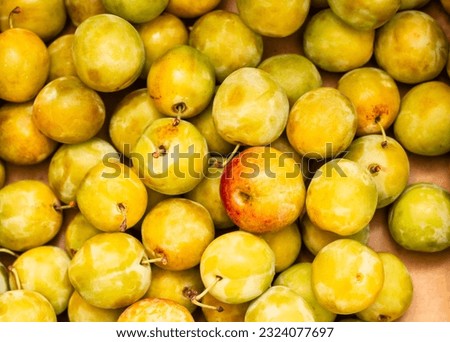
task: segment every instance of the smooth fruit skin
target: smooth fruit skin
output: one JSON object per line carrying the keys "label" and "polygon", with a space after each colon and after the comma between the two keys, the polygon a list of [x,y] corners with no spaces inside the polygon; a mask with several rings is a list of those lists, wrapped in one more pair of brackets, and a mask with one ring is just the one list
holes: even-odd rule
{"label": "smooth fruit skin", "polygon": [[82,83],[78,77],[74,76],[63,76],[47,83],[39,92],[33,102],[33,118],[36,125],[41,132],[50,138],[61,143],[72,144],[84,142],[94,137],[101,129],[105,120],[106,114],[105,105],[102,99],[98,93]]}
{"label": "smooth fruit skin", "polygon": [[116,309],[128,306],[140,299],[147,292],[151,279],[151,267],[147,264],[142,264],[142,261],[147,259],[144,248],[139,240],[126,233],[116,232],[118,233],[104,233],[96,235],[87,241],[71,260],[68,271],[69,278],[74,288],[88,304],[101,308],[110,309]]}
{"label": "smooth fruit skin", "polygon": [[6,30],[0,34],[0,73],[2,76],[0,79],[0,98],[4,100],[17,103],[32,100],[44,85],[48,77],[50,65],[50,59],[46,44],[34,33],[26,29],[16,28]]}
{"label": "smooth fruit skin", "polygon": [[51,158],[47,173],[49,184],[57,196],[62,202],[69,203],[76,200],[76,193],[83,179],[90,169],[102,161],[110,162],[114,160],[119,161],[119,154],[109,142],[98,137],[94,137],[88,141],[76,144],[64,144],[60,146]]}
{"label": "smooth fruit skin", "polygon": [[343,151],[349,146],[355,135],[357,127],[357,116],[356,111],[351,101],[338,90],[331,87],[319,87],[319,88],[308,91],[297,100],[290,111],[286,129],[287,138],[292,147],[301,155],[308,158],[321,159],[333,157]]}
{"label": "smooth fruit skin", "polygon": [[337,314],[352,314],[363,310],[373,304],[382,288],[384,281],[384,273],[383,264],[377,253],[370,248],[354,240],[346,239],[341,239],[333,242],[321,249],[312,262],[312,286],[314,294],[320,304],[328,310]]}
{"label": "smooth fruit skin", "polygon": [[328,310],[319,304],[313,292],[311,280],[312,268],[312,264],[309,262],[300,262],[302,263],[297,263],[291,266],[276,276],[273,285],[276,286],[286,286],[299,295],[309,304],[314,315],[315,322],[332,322],[336,319],[336,314]]}
{"label": "smooth fruit skin", "polygon": [[277,139],[285,129],[289,113],[289,102],[285,90],[266,72],[258,68],[244,67],[231,73],[220,85],[213,100],[213,114],[214,123],[218,132],[223,139],[234,145],[238,144],[252,146],[259,146],[266,145]]}
{"label": "smooth fruit skin", "polygon": [[383,263],[384,275],[384,281],[383,286],[374,303],[364,310],[357,313],[356,316],[364,321],[385,322],[389,322],[397,320],[407,311],[411,304],[413,297],[414,289],[412,279],[408,269],[400,258],[393,254],[388,252],[380,252],[379,256]]}
{"label": "smooth fruit skin", "polygon": [[90,223],[87,220],[81,213],[82,212],[77,212],[73,218],[68,222],[64,236],[64,247],[67,252],[72,258],[76,253],[88,239],[98,234],[102,233],[104,232],[96,228]]}
{"label": "smooth fruit skin", "polygon": [[13,27],[27,29],[38,35],[43,41],[48,42],[55,38],[63,29],[66,23],[67,16],[65,7],[64,0],[3,0],[0,6],[0,30],[5,31],[10,28],[9,19],[9,15],[14,8],[19,7],[21,11],[12,15],[12,21]]}
{"label": "smooth fruit skin", "polygon": [[130,85],[138,78],[142,71],[145,60],[145,52],[143,43],[137,30],[126,20],[112,14],[99,14],[90,17],[84,21],[77,27],[73,44],[73,58],[78,77],[88,86],[96,91],[107,92],[115,92],[126,88]]}
{"label": "smooth fruit skin", "polygon": [[204,177],[206,170],[208,158],[208,148],[206,140],[194,125],[185,120],[176,121],[172,118],[160,118],[151,123],[145,130],[137,142],[130,155],[133,164],[133,168],[148,188],[167,195],[179,195],[191,191],[195,186],[199,184]]}
{"label": "smooth fruit skin", "polygon": [[166,260],[155,263],[160,267],[171,270],[186,270],[198,265],[205,249],[214,238],[214,225],[210,215],[206,208],[196,202],[183,198],[170,198],[162,201],[153,208],[145,217],[141,227],[142,237],[142,241],[147,253],[150,258],[155,259],[162,257]]}
{"label": "smooth fruit skin", "polygon": [[303,297],[286,286],[280,285],[273,285],[260,296],[250,303],[245,315],[245,322],[315,322],[313,310],[308,303]]}
{"label": "smooth fruit skin", "polygon": [[357,233],[369,224],[376,210],[378,195],[376,185],[369,172],[361,167],[358,163],[345,159],[333,159],[322,166],[316,172],[308,187],[306,195],[306,210],[311,222],[320,228],[341,235],[351,235]]}
{"label": "smooth fruit skin", "polygon": [[149,96],[146,88],[141,88],[130,92],[123,97],[116,106],[109,122],[109,135],[116,149],[128,157],[147,126],[157,119],[165,117],[157,109],[153,101]]}
{"label": "smooth fruit skin", "polygon": [[46,244],[58,233],[62,225],[62,213],[54,208],[59,202],[56,196],[50,187],[42,181],[25,179],[11,183],[0,189],[0,244],[2,247],[16,251],[23,251]]}
{"label": "smooth fruit skin", "polygon": [[385,131],[390,127],[396,118],[400,108],[401,97],[398,87],[394,79],[382,69],[370,67],[361,67],[348,72],[339,79],[337,89],[351,100],[355,108],[358,119],[358,125],[356,135],[359,136],[381,132],[381,126]]}
{"label": "smooth fruit skin", "polygon": [[429,156],[434,156],[443,155],[450,151],[450,86],[446,83],[439,81],[429,81],[415,86],[406,93],[402,100],[400,111],[394,125],[394,134],[396,138],[403,146],[406,150],[420,155]]}
{"label": "smooth fruit skin", "polygon": [[66,34],[57,38],[51,42],[48,46],[48,51],[50,59],[50,66],[48,80],[49,81],[53,80],[59,77],[66,76],[76,76],[76,70],[73,62],[72,51],[72,47],[74,36],[73,34]]}
{"label": "smooth fruit skin", "polygon": [[0,108],[0,157],[4,160],[13,164],[20,165],[35,165],[49,157],[58,147],[58,143],[44,135],[36,126],[32,118],[33,108],[33,102],[30,101],[22,103],[5,103]]}
{"label": "smooth fruit skin", "polygon": [[206,321],[211,322],[244,322],[246,310],[248,309],[250,302],[246,302],[239,304],[230,304],[222,302],[217,299],[213,296],[208,293],[203,297],[202,302],[203,304],[210,305],[214,307],[222,307],[223,311],[213,310],[210,308],[202,308],[202,312],[205,317]]}
{"label": "smooth fruit skin", "polygon": [[226,165],[221,177],[220,194],[223,204],[231,220],[241,229],[253,233],[275,232],[292,223],[299,217],[303,209],[305,201],[305,187],[301,171],[294,159],[271,147],[250,147],[243,151]]}
{"label": "smooth fruit skin", "polygon": [[38,292],[46,297],[52,305],[57,315],[61,314],[67,307],[69,299],[73,292],[73,288],[69,280],[67,271],[70,261],[68,254],[62,248],[55,246],[41,246],[31,249],[21,254],[14,262],[11,267],[14,269],[20,284],[15,283],[16,277],[10,272],[10,283],[12,289],[24,289]]}
{"label": "smooth fruit skin", "polygon": [[51,304],[44,296],[37,292],[28,290],[14,290],[12,291],[8,291],[0,295],[0,322],[56,322],[57,318],[54,310]]}
{"label": "smooth fruit skin", "polygon": [[98,229],[107,232],[113,232],[124,231],[136,225],[144,215],[146,209],[148,196],[145,186],[131,168],[117,161],[102,161],[90,169],[81,182],[76,193],[76,200],[78,208],[88,221]]}
{"label": "smooth fruit skin", "polygon": [[185,307],[178,303],[168,299],[154,298],[144,298],[134,303],[125,309],[123,313],[118,317],[118,322],[194,322],[194,318],[191,314]]}
{"label": "smooth fruit skin", "polygon": [[125,19],[130,22],[135,24],[147,22],[157,17],[164,11],[168,4],[169,0],[156,0],[150,2],[145,0],[132,1],[124,0],[101,0],[107,12],[117,15]]}
{"label": "smooth fruit skin", "polygon": [[94,15],[106,13],[106,10],[103,4],[103,0],[92,0],[88,1],[84,0],[65,0],[65,5],[67,13],[72,23],[75,27],[79,26],[84,20]]}
{"label": "smooth fruit skin", "polygon": [[432,183],[419,182],[410,184],[390,208],[388,219],[388,225],[391,236],[402,247],[412,251],[431,252],[435,252],[443,250],[450,247],[450,193],[442,187]]}
{"label": "smooth fruit skin", "polygon": [[376,1],[368,0],[330,0],[328,3],[333,12],[344,21],[357,29],[364,30],[375,29],[381,26],[389,20],[398,10],[401,4],[401,0],[381,0]]}
{"label": "smooth fruit skin", "polygon": [[236,3],[239,14],[244,22],[253,30],[264,36],[275,37],[286,37],[292,34],[300,28],[304,22],[309,11],[310,5],[310,0],[291,0],[283,1],[282,6],[278,1],[270,0],[263,1],[237,0]]}
{"label": "smooth fruit skin", "polygon": [[305,56],[313,62],[318,67],[324,70],[332,72],[346,72],[357,67],[361,67],[369,61],[372,56],[373,50],[373,44],[375,37],[375,32],[373,29],[364,31],[353,28],[344,22],[338,17],[329,8],[320,11],[314,15],[305,27],[303,45]]}
{"label": "smooth fruit skin", "polygon": [[373,178],[377,187],[378,195],[377,209],[385,207],[394,202],[407,186],[409,180],[410,170],[410,165],[408,155],[399,142],[390,137],[376,134],[371,134],[355,139],[346,151],[345,158],[356,162],[369,171]]}
{"label": "smooth fruit skin", "polygon": [[374,46],[374,53],[376,61],[380,67],[387,72],[397,81],[409,84],[416,84],[430,80],[436,77],[443,69],[447,61],[448,53],[448,41],[445,34],[442,29],[433,17],[421,11],[415,10],[400,11],[378,30]]}
{"label": "smooth fruit skin", "polygon": [[195,116],[205,109],[213,97],[215,89],[215,75],[213,66],[207,56],[198,50],[188,45],[177,45],[169,50],[153,62],[150,68],[147,79],[147,88],[150,96],[154,102],[157,109],[163,114],[174,117],[187,118]]}
{"label": "smooth fruit skin", "polygon": [[168,7],[167,5],[166,11],[175,15],[181,18],[193,18],[198,17],[211,11],[220,4],[220,0],[198,0],[194,2],[187,0],[169,0]]}
{"label": "smooth fruit skin", "polygon": [[[229,304],[238,304],[247,302],[256,298],[269,288],[275,274],[275,256],[269,245],[261,238],[253,234],[242,231],[233,231],[219,236],[210,243],[202,255],[200,263],[200,271],[203,283],[206,287],[212,286],[209,293],[219,300]],[[227,254],[226,258],[222,257]]]}
{"label": "smooth fruit skin", "polygon": [[401,5],[399,9],[401,10],[416,9],[420,8],[426,5],[430,0],[401,0]]}
{"label": "smooth fruit skin", "polygon": [[[189,35],[189,44],[207,55],[214,67],[217,82],[220,83],[230,74],[234,71],[242,67],[256,67],[262,58],[263,50],[263,40],[261,36],[249,28],[242,20],[239,15],[234,13],[223,10],[215,10],[200,17],[194,24]],[[232,53],[224,53],[224,51],[232,51]]]}
{"label": "smooth fruit skin", "polygon": [[115,309],[104,309],[93,306],[88,303],[75,291],[74,291],[69,299],[67,311],[68,318],[70,322],[116,322],[120,315],[124,310],[123,308]]}

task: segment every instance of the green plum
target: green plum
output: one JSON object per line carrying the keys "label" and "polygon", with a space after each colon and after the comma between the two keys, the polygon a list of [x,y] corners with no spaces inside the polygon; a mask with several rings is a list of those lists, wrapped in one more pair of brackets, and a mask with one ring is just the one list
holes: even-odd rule
{"label": "green plum", "polygon": [[409,271],[403,261],[397,256],[388,252],[380,252],[379,256],[383,263],[384,275],[384,281],[383,286],[374,303],[367,308],[357,313],[356,316],[364,321],[389,322],[399,319],[408,309],[412,302],[414,289],[412,279]]}
{"label": "green plum", "polygon": [[68,270],[69,279],[75,289],[88,304],[105,309],[116,309],[129,306],[144,296],[150,285],[151,277],[151,268],[141,242],[130,234],[119,232],[98,234],[87,240],[71,260]]}
{"label": "green plum", "polygon": [[21,254],[11,265],[10,282],[11,289],[22,289],[35,291],[45,296],[52,305],[57,316],[67,309],[69,299],[73,292],[73,288],[69,280],[68,273],[68,267],[70,262],[70,258],[64,249],[56,246],[39,246],[28,250]]}
{"label": "green plum", "polygon": [[327,8],[320,11],[313,15],[311,19],[306,25],[303,38],[303,47],[305,55],[310,60],[318,67],[324,70],[332,72],[345,72],[358,67],[361,67],[369,61],[373,53],[373,44],[375,37],[375,30],[373,29],[363,31],[350,26],[340,19],[331,9]]}
{"label": "green plum", "polygon": [[431,0],[401,0],[401,4],[399,9],[402,10],[417,9],[422,7],[427,4]]}
{"label": "green plum", "polygon": [[328,310],[319,304],[313,292],[311,280],[312,268],[312,264],[308,262],[303,262],[301,263],[297,263],[291,266],[279,274],[275,279],[273,284],[276,286],[278,285],[285,286],[289,288],[301,296],[309,305],[314,314],[315,321],[320,322],[331,322],[335,320],[336,314]]}
{"label": "green plum", "polygon": [[409,84],[416,84],[434,79],[444,68],[447,61],[449,44],[444,31],[435,19],[426,13],[418,10],[408,10],[398,12],[385,24],[377,31],[377,35],[374,46],[374,53],[376,61],[380,67],[387,72],[397,81]]}
{"label": "green plum", "polygon": [[25,251],[29,249],[43,245],[53,239],[61,229],[63,218],[61,211],[55,209],[59,205],[59,201],[55,194],[47,184],[39,180],[26,179],[13,182],[0,189],[0,245],[8,249],[15,251]]}
{"label": "green plum", "polygon": [[115,92],[126,88],[132,84],[140,75],[144,66],[145,60],[145,52],[143,43],[139,34],[133,25],[121,17],[111,14],[98,14],[85,19],[76,29],[73,44],[73,58],[76,71],[79,78],[88,86],[96,91],[107,92]]}
{"label": "green plum", "polygon": [[76,253],[88,239],[98,234],[104,232],[94,227],[86,218],[85,218],[81,212],[77,212],[73,218],[68,222],[65,232],[64,237],[64,246],[68,254],[73,257]]}
{"label": "green plum", "polygon": [[345,158],[356,162],[369,171],[373,178],[377,187],[378,197],[377,208],[382,208],[387,206],[393,202],[401,194],[408,184],[410,172],[410,165],[407,153],[400,144],[393,138],[376,134],[371,134],[355,139],[348,148]]}
{"label": "green plum", "polygon": [[84,0],[65,0],[65,5],[67,13],[72,23],[75,27],[79,26],[84,20],[94,15],[106,13],[106,10],[103,4],[103,0],[92,0],[88,1]]}
{"label": "green plum", "polygon": [[314,322],[315,320],[313,310],[306,300],[299,294],[286,286],[280,285],[273,285],[257,298],[250,303],[245,315],[245,322]]}
{"label": "green plum", "polygon": [[166,11],[181,18],[193,18],[198,17],[211,11],[218,6],[221,1],[219,0],[203,0],[199,1],[183,0],[169,0],[168,7],[167,5]]}
{"label": "green plum", "polygon": [[[210,60],[214,67],[217,81],[220,83],[230,74],[234,71],[242,67],[256,67],[260,61],[263,53],[263,41],[261,36],[249,28],[242,20],[238,14],[223,10],[215,10],[200,17],[194,24],[190,32],[189,39],[189,44],[204,53]],[[224,54],[224,50],[233,52]]]}
{"label": "green plum", "polygon": [[299,97],[308,91],[318,88],[322,86],[322,78],[316,66],[308,59],[302,55],[290,53],[286,53],[282,54],[278,54],[264,59],[257,67],[269,73],[283,88],[286,92],[288,97],[290,106],[292,107]]}
{"label": "green plum", "polygon": [[414,251],[431,252],[435,252],[443,250],[450,247],[450,193],[445,189],[434,183],[419,182],[410,184],[391,206],[389,211],[388,224],[389,230],[392,237],[398,244],[406,249]]}
{"label": "green plum", "polygon": [[130,22],[135,24],[147,22],[157,17],[164,11],[168,4],[169,0],[154,0],[150,2],[145,0],[130,1],[128,0],[101,0],[107,12],[117,15],[125,19]]}
{"label": "green plum", "polygon": [[420,155],[429,156],[443,155],[450,151],[450,117],[449,113],[450,107],[450,85],[441,81],[424,82],[411,88],[405,95],[402,100],[400,111],[394,124],[394,134],[396,138],[403,146],[406,150]]}
{"label": "green plum", "polygon": [[26,290],[11,290],[0,295],[0,322],[57,322],[57,317],[53,308],[49,301],[42,295],[36,291]]}
{"label": "green plum", "polygon": [[72,47],[74,38],[74,34],[66,34],[57,38],[51,42],[48,46],[48,51],[50,59],[50,66],[48,78],[48,81],[51,81],[57,78],[64,76],[76,76],[76,71],[72,55]]}

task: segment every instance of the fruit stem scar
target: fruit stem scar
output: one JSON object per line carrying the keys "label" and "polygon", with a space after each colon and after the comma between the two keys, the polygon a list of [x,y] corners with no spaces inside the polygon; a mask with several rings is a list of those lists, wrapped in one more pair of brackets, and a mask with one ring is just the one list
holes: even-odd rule
{"label": "fruit stem scar", "polygon": [[166,148],[162,145],[161,144],[158,148],[158,150],[152,153],[152,157],[155,158],[159,158],[161,156],[166,154],[167,152]]}
{"label": "fruit stem scar", "polygon": [[377,164],[370,164],[368,168],[371,174],[376,174],[381,171],[381,166]]}
{"label": "fruit stem scar", "polygon": [[230,161],[231,161],[238,151],[241,145],[239,144],[237,144],[234,149],[231,153],[223,163],[222,165],[224,165],[221,167],[225,167],[228,163]]}
{"label": "fruit stem scar", "polygon": [[120,225],[120,231],[125,232],[127,228],[127,210],[126,206],[122,203],[118,203],[118,208],[121,213],[123,217],[123,219]]}
{"label": "fruit stem scar", "polygon": [[181,121],[181,119],[179,115],[175,118],[174,119],[174,120],[172,124],[173,127],[175,127],[179,125]]}
{"label": "fruit stem scar", "polygon": [[22,11],[20,7],[18,6],[17,6],[9,13],[8,20],[8,24],[10,29],[14,28],[13,21],[14,14],[20,14]]}
{"label": "fruit stem scar", "polygon": [[19,290],[23,289],[22,288],[22,287],[19,276],[17,270],[12,266],[7,267],[13,276],[14,280],[16,284],[16,288]]}
{"label": "fruit stem scar", "polygon": [[62,210],[75,208],[77,205],[75,201],[70,201],[69,203],[65,205],[55,204],[53,205],[54,209],[59,211]]}
{"label": "fruit stem scar", "polygon": [[187,107],[185,103],[184,102],[180,102],[175,104],[172,106],[172,111],[177,114],[181,114],[187,110]]}

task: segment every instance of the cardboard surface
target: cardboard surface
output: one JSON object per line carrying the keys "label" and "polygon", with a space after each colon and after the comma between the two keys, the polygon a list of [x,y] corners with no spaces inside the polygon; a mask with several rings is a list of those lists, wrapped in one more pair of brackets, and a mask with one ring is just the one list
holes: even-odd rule
{"label": "cardboard surface", "polygon": [[[450,322],[450,248],[442,252],[434,253],[424,253],[407,251],[395,243],[390,236],[387,227],[387,209],[379,209],[376,213],[370,225],[371,230],[369,244],[375,251],[389,251],[400,257],[406,265],[411,274],[414,287],[414,294],[412,303],[409,309],[399,321],[443,321]],[[422,181],[433,182],[450,191],[450,154],[437,157],[425,157],[409,154],[411,167],[410,183]],[[288,37],[280,39],[272,38],[264,38],[264,58],[281,53],[289,52],[302,53],[301,42],[302,27],[299,31]],[[38,179],[47,182],[47,170],[49,159],[37,165],[24,167],[7,164],[6,169],[8,183],[21,179]],[[421,9],[436,18],[450,38],[450,19],[438,0],[432,0],[427,6]],[[120,99],[134,87],[118,93],[103,95],[107,106],[107,110],[109,114]],[[335,86],[337,81],[341,74],[322,72],[323,79],[326,86]],[[226,0],[221,3],[220,8],[236,11],[234,1]],[[51,243],[56,245],[63,246],[64,234],[64,228]],[[75,211],[66,211],[65,216],[66,224],[72,218]],[[12,258],[1,254],[0,259],[7,264],[12,263]],[[445,71],[437,78],[448,83],[449,79]],[[99,136],[107,137],[107,121]],[[400,85],[402,95],[410,88],[404,85]],[[301,258],[306,260],[311,257],[306,253],[302,252]],[[68,31],[74,29],[69,27]],[[138,83],[138,87],[143,85]]]}

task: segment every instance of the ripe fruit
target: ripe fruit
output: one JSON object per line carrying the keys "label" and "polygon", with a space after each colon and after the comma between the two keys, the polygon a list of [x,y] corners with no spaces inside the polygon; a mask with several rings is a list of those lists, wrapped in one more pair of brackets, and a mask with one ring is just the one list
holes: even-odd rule
{"label": "ripe fruit", "polygon": [[94,15],[106,13],[106,9],[104,7],[102,0],[92,0],[88,1],[82,0],[65,0],[65,5],[67,13],[70,18],[73,25],[77,27],[86,19]]}
{"label": "ripe fruit", "polygon": [[169,299],[153,298],[144,298],[128,306],[118,318],[118,322],[194,322],[194,319],[189,311],[183,306]]}
{"label": "ripe fruit", "polygon": [[0,79],[0,98],[7,101],[14,102],[25,102],[34,98],[39,91],[44,85],[48,77],[50,64],[49,54],[46,46],[42,40],[34,33],[26,29],[18,28],[10,28],[0,34],[0,73],[2,76]]}
{"label": "ripe fruit", "polygon": [[354,105],[358,119],[357,118],[358,125],[356,133],[357,136],[381,132],[382,128],[386,130],[391,126],[398,114],[400,107],[400,95],[398,87],[396,83],[391,76],[381,69],[370,67],[361,67],[348,72],[339,79],[337,88],[341,93],[349,98]]}
{"label": "ripe fruit", "polygon": [[145,51],[145,64],[142,73],[140,77],[146,79],[148,75],[150,68],[154,61],[170,49],[178,45],[187,44],[189,35],[188,30],[183,21],[178,17],[166,12],[164,12],[154,19],[135,26],[140,35],[144,45]]}
{"label": "ripe fruit", "polygon": [[433,183],[418,182],[409,185],[393,204],[389,209],[388,225],[391,236],[399,245],[409,250],[427,252],[435,252],[443,250],[450,246],[450,193],[443,188]]}
{"label": "ripe fruit", "polygon": [[384,280],[384,275],[383,264],[377,253],[370,248],[354,240],[348,239],[339,239],[327,245],[317,254],[312,263],[312,286],[314,294],[320,304],[328,310],[337,314],[352,314],[363,310],[373,304],[382,288]]}
{"label": "ripe fruit", "polygon": [[369,171],[376,185],[378,193],[378,197],[377,208],[385,207],[393,202],[403,191],[407,185],[410,173],[409,161],[408,156],[402,146],[393,138],[386,136],[373,134],[364,136],[354,140],[347,150],[345,158],[356,162]]}
{"label": "ripe fruit", "polygon": [[443,155],[450,151],[450,117],[449,113],[450,103],[450,86],[446,83],[439,81],[430,81],[415,86],[408,91],[403,98],[399,114],[394,124],[394,134],[398,141],[403,145],[406,150],[420,155],[431,156]]}
{"label": "ripe fruit", "polygon": [[306,198],[306,208],[308,216],[312,223],[321,229],[333,232],[340,235],[349,235],[357,233],[369,224],[375,212],[378,198],[378,194],[376,185],[369,172],[357,163],[353,161],[345,159],[333,159],[322,166],[317,170],[307,189]]}
{"label": "ripe fruit", "polygon": [[0,162],[0,188],[1,188],[5,185],[6,177],[6,173],[4,164],[1,159]]}
{"label": "ripe fruit", "polygon": [[199,264],[201,256],[205,249],[214,238],[214,226],[209,212],[200,204],[190,200],[182,198],[170,198],[160,202],[146,215],[142,224],[142,241],[148,255],[152,259],[161,259],[155,264],[163,268],[171,270],[187,270]]}
{"label": "ripe fruit", "polygon": [[212,11],[215,7],[219,5],[220,0],[205,0],[197,1],[193,2],[189,0],[169,0],[167,8],[166,7],[167,12],[171,13],[181,18],[194,18],[202,15]]}
{"label": "ripe fruit", "polygon": [[68,254],[73,257],[76,253],[88,239],[98,234],[104,232],[94,227],[91,223],[90,224],[87,220],[80,212],[78,212],[67,225],[66,230],[64,236],[64,246]]}
{"label": "ripe fruit", "polygon": [[228,215],[235,224],[243,230],[254,233],[275,232],[292,223],[299,217],[303,209],[305,200],[305,188],[300,168],[292,158],[273,148],[267,147],[250,147],[243,151],[226,165],[221,177],[220,194],[222,201]]}
{"label": "ripe fruit", "polygon": [[[189,39],[189,44],[203,53],[208,56],[214,67],[217,81],[220,83],[230,74],[237,69],[244,67],[256,67],[262,58],[263,48],[263,41],[261,36],[249,28],[236,13],[220,10],[215,10],[200,17],[194,24],[190,32]],[[233,52],[224,54],[224,50]]]}
{"label": "ripe fruit", "polygon": [[375,41],[374,50],[376,61],[380,67],[390,74],[395,80],[410,84],[415,84],[433,79],[442,71],[445,66],[448,55],[448,42],[445,34],[442,29],[433,17],[421,11],[413,10],[408,10],[399,12],[377,31],[377,36]]}
{"label": "ripe fruit", "polygon": [[144,214],[147,206],[147,194],[145,186],[131,168],[117,161],[104,161],[91,168],[81,182],[76,193],[76,201],[80,211],[92,225],[101,230],[107,232],[111,232],[124,231],[132,227],[140,221]]}
{"label": "ripe fruit", "polygon": [[69,299],[73,291],[73,288],[69,280],[67,271],[70,261],[70,259],[64,249],[56,246],[40,246],[28,250],[23,253],[12,263],[9,281],[12,290],[20,289],[36,291],[45,296],[47,300],[51,303],[56,314],[58,315],[65,311],[67,307]]}
{"label": "ripe fruit", "polygon": [[57,318],[52,306],[48,300],[44,296],[37,292],[28,290],[15,290],[11,291],[8,291],[0,295],[0,307],[2,308],[0,311],[0,322],[56,322]]}
{"label": "ripe fruit", "polygon": [[109,122],[109,135],[115,147],[128,158],[132,150],[148,125],[157,119],[164,117],[156,108],[154,102],[149,96],[146,88],[140,88],[126,94],[115,107]]}
{"label": "ripe fruit", "polygon": [[413,9],[420,8],[422,7],[430,1],[431,0],[401,0],[401,3],[400,10]]}
{"label": "ripe fruit", "polygon": [[301,222],[301,234],[302,240],[305,246],[313,255],[317,255],[317,254],[323,247],[332,242],[338,239],[347,238],[356,240],[361,243],[367,245],[370,233],[370,229],[369,225],[368,225],[356,233],[351,235],[344,236],[328,231],[321,229],[312,223],[307,215],[303,215]]}
{"label": "ripe fruit", "polygon": [[315,65],[305,57],[301,55],[292,53],[286,53],[284,54],[278,54],[267,58],[258,65],[259,68],[269,73],[283,88],[285,90],[289,100],[290,107],[292,107],[298,98],[306,92],[322,86],[322,77]]}
{"label": "ripe fruit", "polygon": [[208,293],[202,298],[202,304],[204,304],[213,307],[218,307],[222,308],[222,311],[218,310],[212,310],[210,307],[206,308],[202,307],[202,312],[205,317],[206,321],[211,322],[244,322],[246,310],[248,309],[250,302],[246,302],[238,304],[230,304],[222,302],[217,299],[213,296]]}
{"label": "ripe fruit", "polygon": [[286,37],[292,34],[300,28],[304,22],[309,11],[310,4],[310,0],[292,0],[280,2],[271,0],[267,1],[235,0],[240,17],[254,31],[262,35],[272,37]]}
{"label": "ripe fruit", "polygon": [[[123,18],[110,14],[97,14],[86,19],[77,27],[73,44],[73,58],[78,77],[88,86],[96,91],[107,92],[115,92],[128,87],[138,78],[142,71],[145,60],[145,52],[143,43],[137,30],[128,22]],[[109,59],[104,57],[109,55]]]}
{"label": "ripe fruit", "polygon": [[0,189],[0,245],[8,249],[15,251],[23,251],[46,244],[59,232],[62,224],[62,213],[54,208],[60,203],[57,198],[49,186],[42,181],[29,179],[31,180],[21,180],[11,183]]}
{"label": "ripe fruit", "polygon": [[315,322],[314,314],[310,306],[303,297],[292,290],[288,287],[280,285],[275,285],[266,290],[263,294],[250,303],[245,315],[245,322]]}
{"label": "ripe fruit", "polygon": [[149,2],[145,0],[130,1],[124,0],[101,0],[107,12],[117,15],[121,17],[134,24],[147,22],[155,18],[161,14],[167,6],[169,0],[158,0]]}
{"label": "ripe fruit", "polygon": [[49,138],[40,132],[32,119],[33,105],[32,100],[24,103],[5,103],[0,108],[0,157],[6,161],[18,165],[33,165],[43,161],[53,153],[58,146],[57,142]]}
{"label": "ripe fruit", "polygon": [[302,246],[302,242],[299,229],[297,224],[294,222],[275,232],[268,232],[260,235],[269,245],[274,252],[275,256],[275,272],[277,273],[281,272],[293,264],[299,255]]}
{"label": "ripe fruit", "polygon": [[361,67],[369,61],[372,56],[375,33],[373,29],[364,31],[353,28],[344,22],[328,8],[320,11],[312,16],[311,20],[306,24],[303,39],[303,47],[305,55],[310,60],[318,67],[331,72],[345,72],[355,68]]}
{"label": "ripe fruit", "polygon": [[188,45],[177,45],[169,50],[153,62],[150,68],[147,79],[147,87],[150,96],[153,100],[157,109],[162,113],[169,116],[183,118],[187,118],[192,117],[198,114],[207,107],[213,96],[215,88],[215,78],[214,69],[208,57],[198,50]]}
{"label": "ripe fruit", "polygon": [[105,309],[96,307],[87,303],[75,290],[71,296],[68,305],[67,314],[70,322],[116,322],[118,318],[123,311],[123,308],[115,309]]}
{"label": "ripe fruit", "polygon": [[65,144],[61,145],[51,158],[48,170],[48,178],[49,184],[59,199],[63,202],[68,204],[76,200],[76,193],[83,179],[90,169],[102,161],[107,162],[118,161],[119,157],[118,153],[110,143],[98,137],[95,137],[87,141],[76,144]]}
{"label": "ripe fruit", "polygon": [[70,280],[74,288],[87,303],[100,308],[111,309],[117,309],[130,305],[138,300],[145,294],[149,287],[151,279],[151,266],[146,262],[147,258],[143,247],[139,240],[126,233],[117,232],[98,234],[86,241],[70,262],[68,272]]}
{"label": "ripe fruit", "polygon": [[334,157],[349,146],[355,135],[357,127],[357,117],[355,109],[351,101],[337,89],[329,87],[322,87],[309,91],[299,98],[291,109],[286,128],[287,137],[290,143],[295,150],[302,155],[309,158],[320,159]]}
{"label": "ripe fruit", "polygon": [[394,321],[401,317],[411,305],[413,294],[413,283],[409,272],[402,260],[392,253],[386,252],[379,252],[379,256],[383,264],[384,274],[384,279],[383,286],[374,303],[367,308],[357,313],[357,317],[365,321],[386,322]]}
{"label": "ripe fruit", "polygon": [[329,5],[330,7],[336,15],[348,24],[356,28],[356,29],[365,30],[375,29],[383,25],[393,16],[394,16],[400,7],[401,0],[384,0],[375,2],[370,0],[360,0],[356,1],[352,0],[330,0]]}
{"label": "ripe fruit", "polygon": [[57,78],[64,76],[76,76],[76,70],[73,62],[72,51],[72,46],[74,38],[74,34],[66,34],[61,36],[60,36],[51,42],[48,46],[48,51],[50,59],[50,66],[48,78],[48,81],[51,81]]}
{"label": "ripe fruit", "polygon": [[[3,0],[0,6],[0,30],[5,31],[11,26],[9,20],[10,13],[14,11],[12,15],[12,27],[27,29],[38,35],[42,40],[46,42],[50,41],[58,35],[63,29],[66,23],[67,18],[64,0]],[[19,6],[19,10],[15,11],[14,10]]]}
{"label": "ripe fruit", "polygon": [[200,263],[200,271],[203,283],[211,295],[223,302],[231,304],[238,304],[247,302],[261,295],[265,290],[269,288],[275,274],[275,256],[269,245],[261,238],[248,232],[240,231],[233,231],[219,236],[212,241],[207,247],[202,255]]}
{"label": "ripe fruit", "polygon": [[140,177],[146,186],[153,190],[169,195],[179,195],[187,192],[193,189],[204,177],[206,170],[208,159],[208,147],[205,139],[197,129],[192,124],[187,121],[170,118],[161,118],[152,122],[145,130],[137,142],[130,154],[134,170]]}
{"label": "ripe fruit", "polygon": [[311,280],[312,268],[312,264],[308,262],[302,262],[293,265],[282,272],[277,276],[274,282],[274,286],[286,286],[299,295],[308,303],[314,315],[314,320],[318,322],[331,322],[335,320],[336,314],[328,310],[319,304],[313,292]]}
{"label": "ripe fruit", "polygon": [[100,130],[105,120],[105,106],[101,97],[93,90],[82,83],[78,77],[74,76],[63,76],[48,83],[40,90],[33,102],[33,119],[36,125],[41,132],[50,138],[61,143],[72,144],[84,142],[94,137]]}
{"label": "ripe fruit", "polygon": [[243,67],[230,74],[219,86],[213,101],[213,117],[216,128],[221,137],[230,143],[253,146],[260,146],[269,144],[280,136],[285,128],[289,113],[289,103],[285,90],[266,72],[257,68]]}

